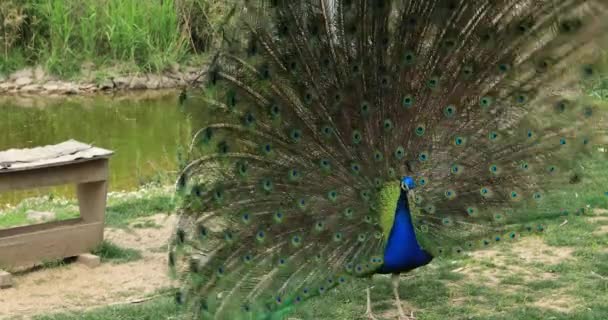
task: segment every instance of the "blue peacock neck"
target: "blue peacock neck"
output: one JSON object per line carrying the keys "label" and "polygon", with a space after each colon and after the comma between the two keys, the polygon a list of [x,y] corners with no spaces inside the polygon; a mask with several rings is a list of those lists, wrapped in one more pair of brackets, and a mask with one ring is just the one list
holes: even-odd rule
{"label": "blue peacock neck", "polygon": [[378,273],[399,273],[406,272],[424,265],[428,264],[433,258],[430,254],[422,249],[417,241],[414,227],[412,221],[407,194],[408,191],[402,188],[398,201],[395,213],[395,218],[385,247],[383,264]]}

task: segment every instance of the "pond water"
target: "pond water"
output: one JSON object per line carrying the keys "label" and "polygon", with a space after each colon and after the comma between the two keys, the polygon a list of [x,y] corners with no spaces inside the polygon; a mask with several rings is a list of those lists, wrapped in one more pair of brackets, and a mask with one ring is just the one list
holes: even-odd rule
{"label": "pond water", "polygon": [[[187,145],[193,128],[197,129],[202,115],[202,107],[193,105],[179,106],[178,101],[179,92],[168,91],[164,92],[145,92],[126,95],[110,96],[50,98],[40,97],[34,98],[0,97],[0,150],[15,148],[26,148],[58,143],[69,139],[73,139],[115,151],[110,161],[110,190],[132,190],[143,184],[154,181],[169,183],[175,180],[178,154]],[[73,196],[73,188],[65,186],[0,194],[0,204],[14,204],[25,197],[49,194],[67,196]]]}

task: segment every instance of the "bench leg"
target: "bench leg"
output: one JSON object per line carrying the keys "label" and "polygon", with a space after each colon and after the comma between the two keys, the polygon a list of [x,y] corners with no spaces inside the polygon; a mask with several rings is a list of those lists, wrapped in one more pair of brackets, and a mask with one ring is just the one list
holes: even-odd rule
{"label": "bench leg", "polygon": [[104,221],[107,193],[107,181],[96,182],[77,184],[77,194],[81,218],[86,222],[97,222]]}

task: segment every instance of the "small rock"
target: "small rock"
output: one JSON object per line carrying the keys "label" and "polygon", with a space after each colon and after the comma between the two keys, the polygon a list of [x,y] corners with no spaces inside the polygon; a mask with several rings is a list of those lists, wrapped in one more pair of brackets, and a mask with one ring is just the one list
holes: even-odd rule
{"label": "small rock", "polygon": [[13,89],[17,86],[13,83],[11,82],[8,82],[4,83],[0,83],[0,91],[8,91]]}
{"label": "small rock", "polygon": [[44,222],[54,220],[56,217],[55,212],[39,211],[30,210],[26,212],[27,218],[29,220],[35,222]]}
{"label": "small rock", "polygon": [[30,77],[19,77],[21,78],[17,78],[14,82],[16,85],[20,87],[28,85],[32,83],[33,83],[33,79]]}
{"label": "small rock", "polygon": [[92,92],[97,90],[97,86],[96,85],[91,83],[86,83],[88,84],[84,84],[80,85],[80,90],[86,91],[88,92]]}
{"label": "small rock", "polygon": [[111,81],[113,80],[108,79],[99,84],[98,88],[101,90],[110,90],[114,89],[114,83]]}
{"label": "small rock", "polygon": [[46,75],[44,70],[41,66],[37,66],[34,71],[33,74],[33,78],[34,76],[35,81],[42,81],[45,77]]}
{"label": "small rock", "polygon": [[13,286],[13,282],[12,275],[6,271],[0,270],[0,289],[3,289],[8,288]]}
{"label": "small rock", "polygon": [[131,81],[129,88],[135,90],[139,90],[148,89],[146,82],[146,79],[140,78],[133,78]]}
{"label": "small rock", "polygon": [[161,79],[161,81],[159,87],[164,88],[171,88],[176,86],[176,81],[173,79],[166,76],[162,76]]}
{"label": "small rock", "polygon": [[77,261],[77,262],[85,265],[89,267],[89,268],[93,268],[98,266],[102,263],[99,256],[88,253],[86,254],[82,254],[78,256]]}
{"label": "small rock", "polygon": [[48,84],[44,84],[42,87],[43,90],[48,92],[49,93],[54,93],[60,91],[60,87],[58,84],[54,83],[46,83]]}
{"label": "small rock", "polygon": [[80,92],[80,90],[78,86],[72,83],[66,82],[60,82],[59,84],[58,82],[58,87],[57,92],[64,94],[68,94],[68,95],[72,94],[76,94]]}
{"label": "small rock", "polygon": [[131,80],[125,77],[118,77],[113,80],[115,85],[116,85],[116,88],[120,89],[124,89],[128,88]]}
{"label": "small rock", "polygon": [[24,86],[20,89],[23,92],[29,93],[34,92],[40,91],[41,87],[40,85],[36,84],[32,84]]}
{"label": "small rock", "polygon": [[24,68],[26,69],[19,70],[10,75],[9,79],[13,81],[14,81],[20,78],[32,78],[33,76],[33,72],[31,68]]}
{"label": "small rock", "polygon": [[149,75],[147,81],[147,87],[150,89],[157,89],[161,88],[162,78],[157,75]]}

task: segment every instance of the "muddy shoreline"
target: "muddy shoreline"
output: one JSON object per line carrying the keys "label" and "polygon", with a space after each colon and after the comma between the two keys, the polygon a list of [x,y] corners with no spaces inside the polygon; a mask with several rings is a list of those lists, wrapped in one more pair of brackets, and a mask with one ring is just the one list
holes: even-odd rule
{"label": "muddy shoreline", "polygon": [[83,75],[80,80],[65,80],[46,73],[43,68],[38,66],[22,69],[7,75],[0,75],[0,96],[59,96],[82,95],[131,91],[174,89],[183,88],[187,86],[198,86],[202,80],[203,67],[175,67],[170,70],[160,73],[152,74],[108,75],[101,77],[93,71],[82,70]]}

